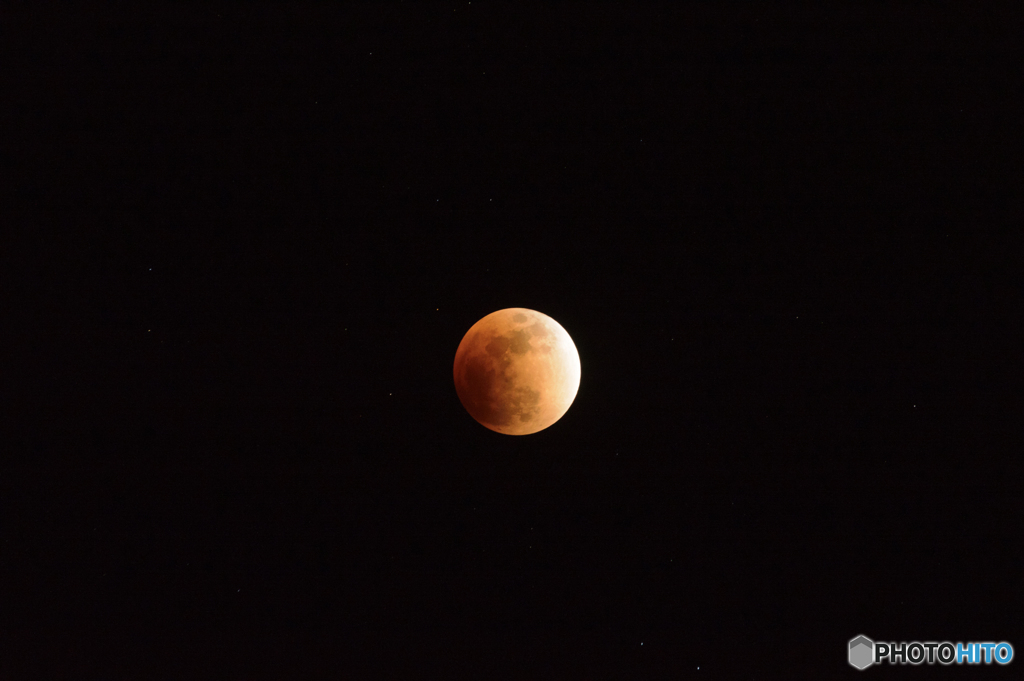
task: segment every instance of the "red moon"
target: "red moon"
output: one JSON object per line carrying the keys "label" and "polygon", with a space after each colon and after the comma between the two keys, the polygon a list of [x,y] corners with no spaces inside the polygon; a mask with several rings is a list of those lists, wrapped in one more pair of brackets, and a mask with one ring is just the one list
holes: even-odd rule
{"label": "red moon", "polygon": [[463,406],[476,421],[493,431],[513,435],[532,434],[547,428],[560,419],[570,407],[578,391],[581,373],[580,359],[574,343],[563,327],[546,315],[529,309],[510,308],[491,313],[474,324],[464,336],[456,353],[453,372],[456,391]]}

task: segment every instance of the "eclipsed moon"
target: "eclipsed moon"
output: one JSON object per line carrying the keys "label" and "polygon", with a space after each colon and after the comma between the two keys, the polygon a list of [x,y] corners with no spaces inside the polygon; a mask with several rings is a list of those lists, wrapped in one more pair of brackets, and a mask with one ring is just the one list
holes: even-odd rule
{"label": "eclipsed moon", "polygon": [[581,368],[578,352],[568,333],[554,320],[539,312],[521,308],[510,308],[491,313],[472,326],[462,340],[456,353],[453,372],[456,391],[463,406],[476,421],[496,432],[513,435],[532,434],[549,427],[565,414],[574,400],[580,384]]}

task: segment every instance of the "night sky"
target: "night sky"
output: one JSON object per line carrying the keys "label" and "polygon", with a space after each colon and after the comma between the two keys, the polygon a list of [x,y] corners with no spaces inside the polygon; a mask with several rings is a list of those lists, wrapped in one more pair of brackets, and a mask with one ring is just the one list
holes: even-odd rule
{"label": "night sky", "polygon": [[[1021,15],[942,6],[828,8],[812,3],[479,3],[123,3],[102,9],[11,2],[0,24],[0,395],[0,679],[817,679],[853,677],[845,646],[858,633],[877,640],[1009,641],[1024,655],[1023,255],[1024,173],[1020,153],[1024,67]],[[451,366],[462,335],[485,314],[513,306],[548,314],[571,334],[582,360],[582,385],[568,414],[531,436],[502,436],[474,422],[458,402]],[[1008,677],[1013,668],[934,667],[916,675]],[[862,673],[893,679],[916,671],[895,666]]]}

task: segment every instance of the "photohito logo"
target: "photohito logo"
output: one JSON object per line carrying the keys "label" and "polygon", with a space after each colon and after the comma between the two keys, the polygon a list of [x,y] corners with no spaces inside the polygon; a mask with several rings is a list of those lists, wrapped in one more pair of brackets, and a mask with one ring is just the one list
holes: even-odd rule
{"label": "photohito logo", "polygon": [[994,662],[1003,665],[1008,664],[1013,658],[1013,647],[1007,642],[994,643],[990,642],[953,643],[949,642],[912,642],[908,643],[876,642],[860,634],[848,642],[848,660],[851,666],[861,670],[888,659],[889,664],[933,664],[937,662],[944,665],[955,664],[990,664]]}

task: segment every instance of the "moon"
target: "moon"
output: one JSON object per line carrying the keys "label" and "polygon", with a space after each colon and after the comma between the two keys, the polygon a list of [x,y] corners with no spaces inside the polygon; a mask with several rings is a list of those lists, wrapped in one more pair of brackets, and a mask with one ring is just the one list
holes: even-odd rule
{"label": "moon", "polygon": [[522,308],[510,308],[494,312],[477,321],[464,336],[456,352],[453,371],[456,391],[463,406],[476,421],[493,431],[511,435],[532,434],[548,428],[565,414],[574,400],[580,384],[581,368],[578,352],[569,334],[553,319],[539,312]]}

